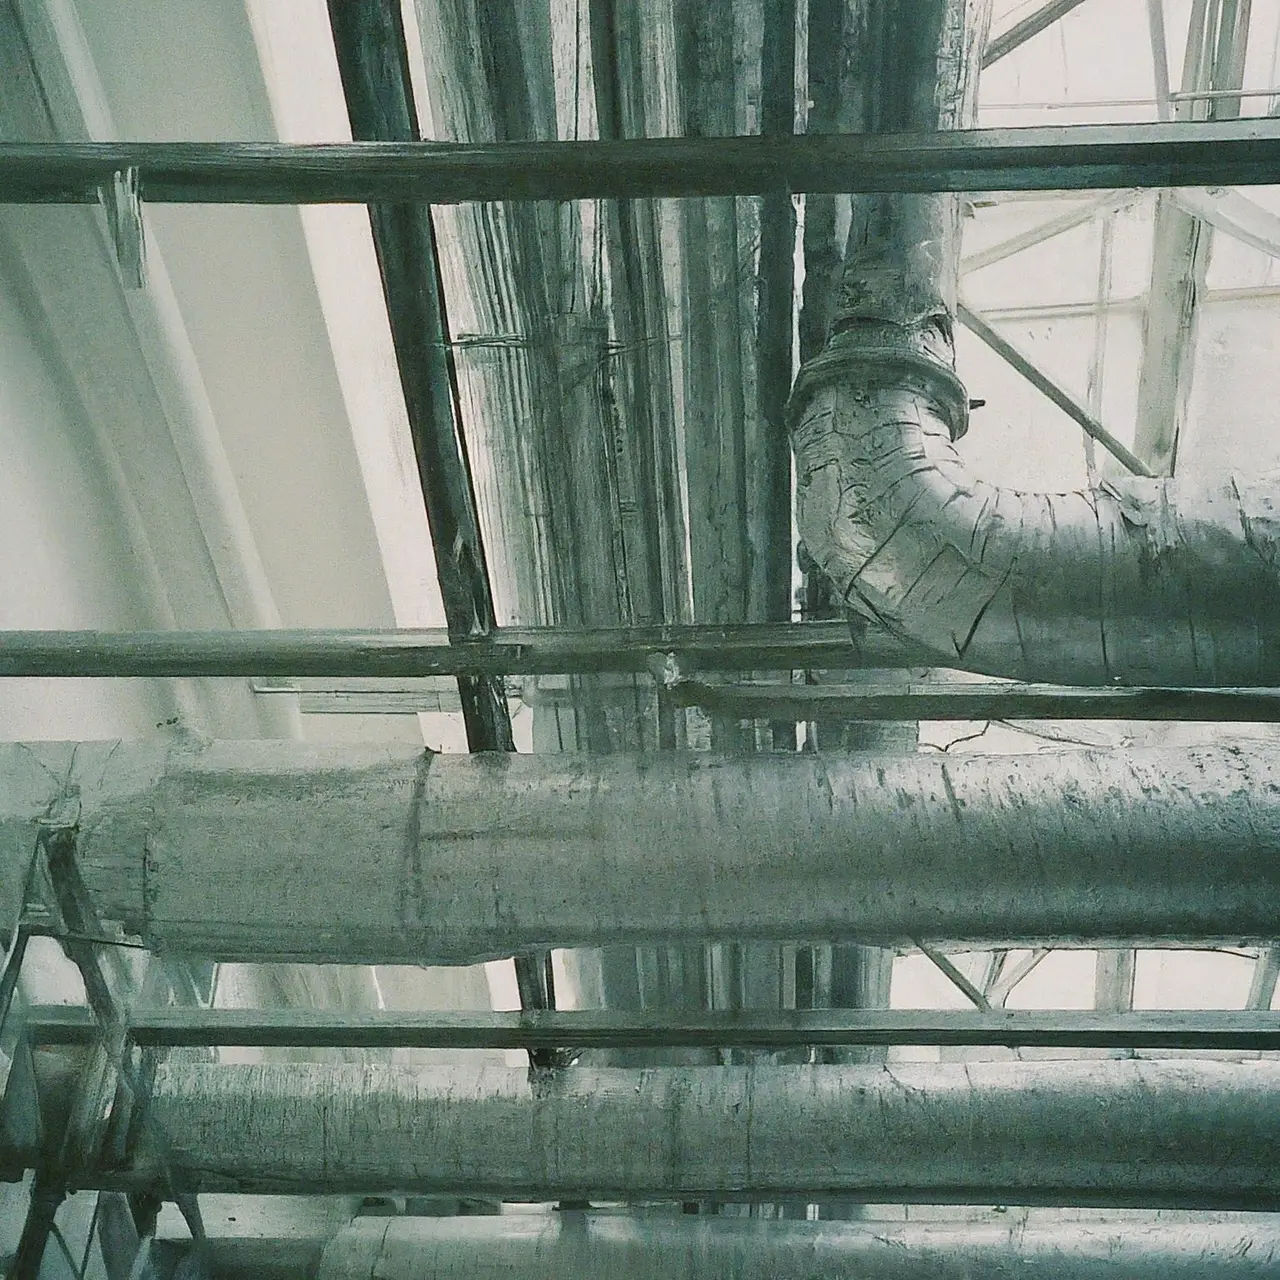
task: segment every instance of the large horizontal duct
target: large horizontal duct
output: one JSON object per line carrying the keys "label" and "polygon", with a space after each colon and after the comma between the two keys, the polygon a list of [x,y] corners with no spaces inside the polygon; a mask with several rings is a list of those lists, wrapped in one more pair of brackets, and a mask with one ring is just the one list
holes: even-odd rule
{"label": "large horizontal duct", "polygon": [[[873,1201],[1245,1209],[1280,1209],[1280,1065],[1270,1061],[1099,1061],[839,1066],[680,1067],[637,1070],[581,1067],[558,1073],[502,1068],[445,1067],[423,1070],[357,1063],[239,1065],[173,1060],[158,1065],[137,1137],[121,1162],[84,1172],[82,1181],[138,1186],[170,1174],[192,1188],[270,1192],[417,1191],[536,1199],[854,1198]],[[41,1101],[44,1115],[62,1114],[51,1092]]]}
{"label": "large horizontal duct", "polygon": [[[952,443],[967,429],[968,395],[955,373],[953,343],[960,234],[959,201],[952,195],[855,196],[848,248],[828,346],[801,371],[791,400],[799,528],[810,555],[832,580],[852,619],[881,625],[906,641],[925,646],[942,663],[993,674],[1065,683],[1193,685],[1268,685],[1280,683],[1280,534],[1275,487],[1230,483],[1212,490],[1175,480],[1127,479],[1072,493],[1027,493],[991,485],[972,473]],[[877,85],[903,77],[909,86],[881,105],[892,127],[943,131],[972,123],[974,60],[964,41],[963,0],[928,0],[899,9],[954,16],[945,22],[868,21],[848,35],[852,65],[869,68]]]}
{"label": "large horizontal duct", "polygon": [[232,742],[179,744],[0,744],[0,929],[11,927],[43,814],[78,815],[80,864],[97,909],[158,948],[227,958],[459,964],[533,948],[641,940],[780,938],[900,944],[919,937],[939,941],[1267,940],[1274,937],[1280,903],[1280,751],[1209,749],[870,760],[802,754],[730,759],[672,752],[630,756],[436,755],[405,745]]}
{"label": "large horizontal duct", "polygon": [[864,1280],[1010,1280],[1033,1275],[1038,1280],[1263,1280],[1280,1270],[1280,1226],[1267,1219],[1219,1223],[1065,1222],[1053,1225],[1029,1225],[1020,1218],[1012,1225],[888,1222],[872,1225],[654,1216],[557,1213],[553,1215],[362,1220],[341,1231],[324,1250],[317,1280],[511,1280],[593,1280],[620,1275],[632,1280],[798,1280],[846,1277]]}

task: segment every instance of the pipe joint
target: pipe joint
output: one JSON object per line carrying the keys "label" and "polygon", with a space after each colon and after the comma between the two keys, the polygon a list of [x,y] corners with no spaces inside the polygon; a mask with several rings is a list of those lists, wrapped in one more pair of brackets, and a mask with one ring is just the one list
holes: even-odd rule
{"label": "pipe joint", "polygon": [[940,342],[935,324],[904,326],[890,322],[862,322],[834,333],[821,353],[801,366],[787,408],[788,427],[794,431],[808,402],[819,388],[834,383],[844,383],[854,392],[885,388],[908,389],[926,397],[947,427],[952,443],[966,434],[969,424],[969,398],[967,388],[938,348],[949,350],[949,337]]}

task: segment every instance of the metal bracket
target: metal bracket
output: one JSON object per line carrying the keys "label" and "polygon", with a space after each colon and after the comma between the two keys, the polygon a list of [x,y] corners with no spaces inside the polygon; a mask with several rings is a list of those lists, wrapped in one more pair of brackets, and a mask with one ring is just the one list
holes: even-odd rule
{"label": "metal bracket", "polygon": [[91,1053],[83,1071],[60,1151],[58,1165],[69,1173],[93,1163],[101,1153],[112,1121],[117,1120],[123,1093],[129,1093],[131,1048],[127,1028],[127,1015],[116,995],[127,990],[129,975],[110,951],[104,953],[88,939],[102,936],[102,930],[76,861],[79,811],[78,797],[61,797],[39,825],[38,847],[43,856],[55,904],[62,918],[64,950],[81,974],[88,1002],[99,1025],[102,1037]]}
{"label": "metal bracket", "polygon": [[26,874],[17,922],[5,949],[3,965],[0,969],[0,1119],[7,1120],[6,1102],[11,1074],[29,1048],[25,1043],[25,1021],[22,997],[17,987],[29,940],[33,933],[33,919],[45,912],[44,904],[36,901],[34,890],[36,879],[41,869],[41,860],[38,855],[33,855]]}
{"label": "metal bracket", "polygon": [[655,652],[649,655],[646,662],[647,668],[654,681],[659,687],[670,689],[683,680],[678,655],[674,652],[661,653]]}
{"label": "metal bracket", "polygon": [[0,1147],[21,1150],[38,1146],[42,1136],[42,1126],[31,1060],[31,1046],[27,1031],[26,1007],[17,986],[30,932],[20,923],[0,974]]}
{"label": "metal bracket", "polygon": [[113,172],[111,181],[99,187],[100,199],[105,211],[110,236],[118,267],[126,288],[141,289],[146,285],[145,255],[146,251],[146,239],[142,216],[138,168],[131,167]]}

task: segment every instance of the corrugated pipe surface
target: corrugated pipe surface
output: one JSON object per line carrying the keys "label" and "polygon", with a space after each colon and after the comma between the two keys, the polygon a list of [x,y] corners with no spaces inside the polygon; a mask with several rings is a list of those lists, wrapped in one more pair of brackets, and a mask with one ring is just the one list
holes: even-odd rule
{"label": "corrugated pipe surface", "polygon": [[[955,374],[952,335],[958,273],[959,205],[950,195],[856,196],[844,270],[827,348],[800,371],[791,404],[800,533],[812,557],[833,581],[852,620],[876,622],[936,653],[940,662],[989,674],[1070,683],[1122,682],[1173,685],[1268,685],[1280,682],[1280,528],[1273,489],[1233,482],[1212,490],[1175,480],[1125,479],[1070,493],[1022,492],[990,485],[972,474],[953,444],[967,428],[968,394]],[[925,0],[911,4],[865,5],[850,57],[880,84],[904,83],[856,124],[921,130],[963,127],[972,123],[977,60],[986,15],[977,0]]]}

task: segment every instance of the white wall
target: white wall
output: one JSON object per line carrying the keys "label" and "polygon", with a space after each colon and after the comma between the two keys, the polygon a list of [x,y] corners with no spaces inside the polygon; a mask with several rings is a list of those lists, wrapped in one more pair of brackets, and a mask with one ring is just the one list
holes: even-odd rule
{"label": "white wall", "polygon": [[[133,628],[150,623],[136,585],[136,565],[103,455],[99,452],[75,394],[44,336],[37,310],[12,256],[12,246],[0,240],[0,497],[0,628]],[[150,681],[0,680],[0,739],[87,738],[153,733],[172,713],[169,698]]]}

